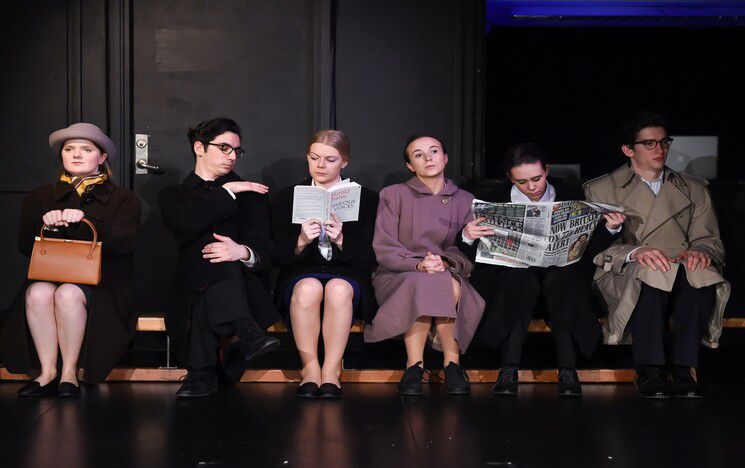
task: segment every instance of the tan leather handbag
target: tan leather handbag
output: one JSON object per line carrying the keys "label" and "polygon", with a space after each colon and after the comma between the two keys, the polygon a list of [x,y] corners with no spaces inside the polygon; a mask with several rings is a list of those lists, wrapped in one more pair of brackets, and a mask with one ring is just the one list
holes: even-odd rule
{"label": "tan leather handbag", "polygon": [[48,281],[58,283],[74,283],[92,285],[99,284],[101,277],[101,255],[102,243],[97,241],[97,232],[93,224],[88,220],[84,218],[80,220],[88,225],[93,233],[93,241],[87,241],[51,238],[45,238],[44,233],[46,226],[41,228],[39,237],[35,237],[28,273],[28,280]]}

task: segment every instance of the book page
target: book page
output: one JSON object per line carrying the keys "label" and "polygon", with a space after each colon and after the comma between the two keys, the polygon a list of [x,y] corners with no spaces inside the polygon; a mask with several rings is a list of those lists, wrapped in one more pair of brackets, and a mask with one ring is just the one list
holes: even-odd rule
{"label": "book page", "polygon": [[361,186],[355,182],[338,184],[330,189],[330,202],[329,213],[332,212],[336,214],[342,222],[346,222],[357,221],[359,217],[359,212],[361,193]]}
{"label": "book page", "polygon": [[323,187],[319,187],[306,185],[299,185],[294,187],[292,221],[293,224],[302,224],[306,219],[315,218],[325,222],[328,216],[328,193]]}

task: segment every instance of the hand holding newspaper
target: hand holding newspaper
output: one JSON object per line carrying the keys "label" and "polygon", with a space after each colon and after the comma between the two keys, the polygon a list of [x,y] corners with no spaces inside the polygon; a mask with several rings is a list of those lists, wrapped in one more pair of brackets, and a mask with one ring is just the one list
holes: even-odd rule
{"label": "hand holding newspaper", "polygon": [[580,260],[595,228],[602,218],[603,213],[614,212],[623,212],[623,208],[617,206],[593,202],[575,201],[524,204],[514,203],[493,203],[475,199],[472,204],[472,210],[476,218],[482,217],[486,219],[479,225],[487,225],[494,228],[494,235],[480,238],[476,256],[476,262],[522,268],[533,266],[566,266]]}
{"label": "hand holding newspaper", "polygon": [[314,218],[325,221],[331,218],[331,212],[335,213],[341,222],[358,221],[361,192],[361,186],[347,179],[328,189],[320,186],[300,185],[294,187],[292,220],[293,224],[302,224],[306,219]]}

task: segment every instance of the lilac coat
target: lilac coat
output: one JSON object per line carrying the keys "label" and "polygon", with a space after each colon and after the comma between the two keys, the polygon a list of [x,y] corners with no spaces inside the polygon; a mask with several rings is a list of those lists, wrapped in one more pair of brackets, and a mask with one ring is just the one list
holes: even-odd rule
{"label": "lilac coat", "polygon": [[[365,328],[364,337],[368,343],[400,336],[421,316],[455,318],[455,337],[463,353],[468,348],[484,311],[484,301],[467,280],[473,266],[455,245],[457,237],[471,217],[471,194],[458,188],[450,179],[441,192],[435,195],[418,178],[414,177],[406,183],[385,187],[380,194],[373,246],[379,265],[373,276],[373,283],[377,300],[380,306],[373,322]],[[428,251],[441,256],[451,264],[450,271],[439,273],[427,273],[416,271],[416,265],[426,257]],[[458,279],[461,286],[461,298],[456,307],[452,291],[452,278]],[[434,336],[433,346],[440,350],[438,338]]]}

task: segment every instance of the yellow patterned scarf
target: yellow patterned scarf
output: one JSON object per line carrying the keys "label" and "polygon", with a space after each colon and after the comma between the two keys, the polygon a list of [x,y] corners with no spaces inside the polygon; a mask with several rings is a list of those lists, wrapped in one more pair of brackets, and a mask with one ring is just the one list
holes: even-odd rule
{"label": "yellow patterned scarf", "polygon": [[89,176],[71,176],[65,173],[60,176],[60,181],[71,184],[80,197],[84,194],[89,187],[105,182],[108,178],[105,173],[97,174]]}

